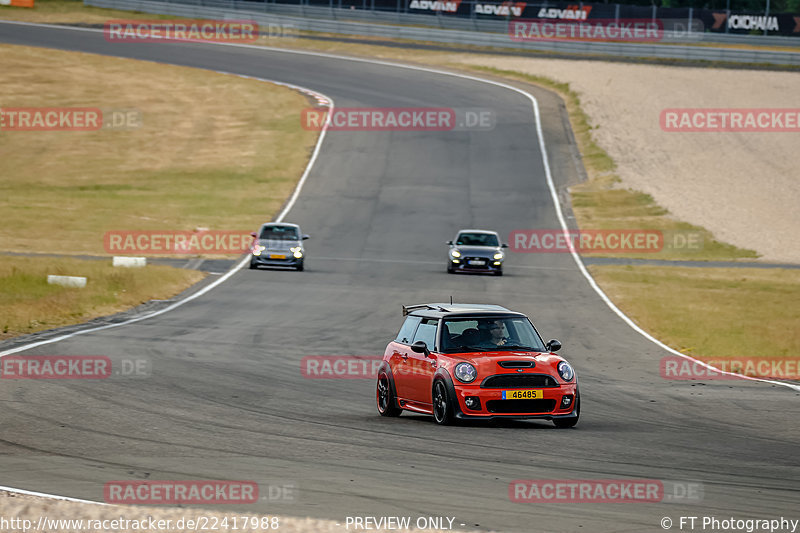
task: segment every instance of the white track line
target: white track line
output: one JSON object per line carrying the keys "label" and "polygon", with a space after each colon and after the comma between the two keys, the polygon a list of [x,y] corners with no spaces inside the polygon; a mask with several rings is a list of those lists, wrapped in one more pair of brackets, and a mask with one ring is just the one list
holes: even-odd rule
{"label": "white track line", "polygon": [[[534,113],[537,133],[547,182],[560,224],[564,233],[569,232],[558,198],[551,171],[542,129],[540,112],[538,102],[534,96],[526,91],[508,84],[464,74],[446,71],[428,67],[415,66],[380,60],[342,56],[328,53],[299,50],[291,50],[264,46],[232,43],[204,43],[215,46],[226,46],[335,59],[413,70],[458,78],[496,86],[521,94],[530,100]],[[779,385],[800,391],[800,386],[789,383],[740,375],[722,370],[669,347],[645,331],[615,305],[597,284],[588,271],[574,248],[570,247],[570,253],[579,270],[591,287],[614,313],[618,316],[635,331],[666,351],[719,373],[738,377],[742,379]],[[234,273],[244,266],[246,259],[216,282],[197,293],[158,312],[122,323],[76,332],[72,334],[14,349],[14,351],[0,353],[0,357],[47,343],[54,342],[79,334],[131,323],[158,315],[173,309],[207,292],[229,278]],[[57,28],[75,31],[86,31],[100,33],[104,30],[11,21],[1,21],[15,24],[48,28]],[[317,156],[321,142],[328,128],[324,128],[306,172],[298,185],[299,189]],[[291,208],[300,191],[296,190],[286,207]],[[284,209],[282,216],[289,210]],[[329,99],[333,110],[333,102]]]}
{"label": "white track line", "polygon": [[67,497],[31,491],[9,487],[0,486],[0,491],[8,492],[25,495],[33,496],[65,501],[106,506],[107,504],[105,503]]}

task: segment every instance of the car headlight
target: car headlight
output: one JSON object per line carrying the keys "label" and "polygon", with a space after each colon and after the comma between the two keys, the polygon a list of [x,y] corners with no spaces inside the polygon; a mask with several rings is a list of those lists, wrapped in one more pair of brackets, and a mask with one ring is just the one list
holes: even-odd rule
{"label": "car headlight", "polygon": [[463,383],[470,383],[474,381],[477,377],[477,372],[474,366],[469,363],[460,363],[455,366],[454,373],[456,378]]}
{"label": "car headlight", "polygon": [[457,258],[461,257],[462,254],[457,250],[454,249],[450,251],[450,255],[455,258]]}
{"label": "car headlight", "polygon": [[258,256],[262,254],[260,253],[266,249],[266,247],[265,246],[259,245],[255,245],[253,248],[253,255]]}
{"label": "car headlight", "polygon": [[574,376],[574,371],[570,364],[565,361],[561,361],[557,366],[558,372],[564,381],[571,381]]}
{"label": "car headlight", "polygon": [[505,255],[501,252],[498,252],[493,255],[494,260],[502,260],[504,256]]}
{"label": "car headlight", "polygon": [[293,247],[289,250],[293,252],[293,256],[298,259],[303,257],[303,252],[301,246],[296,246],[298,247]]}

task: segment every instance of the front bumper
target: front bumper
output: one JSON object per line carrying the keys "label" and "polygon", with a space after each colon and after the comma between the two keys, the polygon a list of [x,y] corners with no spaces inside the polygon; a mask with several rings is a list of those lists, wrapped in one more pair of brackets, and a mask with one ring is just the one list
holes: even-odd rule
{"label": "front bumper", "polygon": [[[483,258],[463,257],[456,259],[450,258],[449,263],[449,269],[455,271],[478,272],[493,272],[502,271],[503,260],[498,261],[491,258]],[[475,261],[482,261],[484,264],[476,264]]]}
{"label": "front bumper", "polygon": [[571,413],[564,415],[543,414],[525,415],[514,414],[512,415],[489,415],[485,416],[479,415],[468,415],[460,411],[455,414],[456,419],[467,420],[484,420],[507,419],[513,419],[517,420],[528,419],[541,419],[545,420],[577,418],[577,413]]}
{"label": "front bumper", "polygon": [[[534,400],[503,400],[502,395],[503,390],[515,390],[511,388],[499,389],[482,388],[477,386],[454,385],[454,392],[459,406],[455,416],[460,419],[489,419],[502,418],[525,419],[566,419],[578,416],[575,410],[578,395],[577,384],[573,383],[562,384],[557,387],[529,387],[543,390],[543,398]],[[477,408],[468,408],[466,401],[467,396],[479,399],[481,405]],[[568,407],[563,407],[562,401],[565,397],[569,397],[570,401]]]}
{"label": "front bumper", "polygon": [[[298,258],[294,257],[293,252],[275,252],[269,253],[265,252],[258,256],[251,254],[251,264],[255,266],[276,266],[295,267],[303,263],[304,257]],[[273,257],[277,255],[284,255],[285,258]]]}

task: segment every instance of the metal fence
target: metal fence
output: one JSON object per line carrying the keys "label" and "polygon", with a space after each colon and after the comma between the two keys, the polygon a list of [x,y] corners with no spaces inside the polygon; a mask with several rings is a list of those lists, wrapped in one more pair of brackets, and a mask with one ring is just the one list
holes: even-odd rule
{"label": "metal fence", "polygon": [[[368,36],[418,41],[429,43],[469,45],[508,49],[531,50],[595,57],[650,58],[724,62],[743,64],[767,64],[800,66],[800,53],[783,51],[696,46],[676,43],[707,41],[708,33],[669,35],[665,33],[664,44],[573,41],[514,41],[508,35],[508,22],[492,20],[423,15],[380,11],[230,0],[180,0],[167,2],[154,0],[84,0],[85,5],[131,11],[186,17],[218,19],[252,19],[263,27],[276,24],[302,31],[321,32],[352,36]],[[795,40],[787,37],[773,37],[745,36],[749,41],[754,38],[762,42],[766,40]],[[720,34],[714,37],[743,38],[738,36]]]}

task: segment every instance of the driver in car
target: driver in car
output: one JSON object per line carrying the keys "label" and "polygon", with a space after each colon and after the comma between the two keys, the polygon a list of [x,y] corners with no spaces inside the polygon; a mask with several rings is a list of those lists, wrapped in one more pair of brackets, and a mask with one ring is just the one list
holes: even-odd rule
{"label": "driver in car", "polygon": [[501,320],[491,320],[479,325],[481,333],[481,347],[486,347],[491,348],[505,345],[508,341],[508,337],[505,336],[505,326]]}

